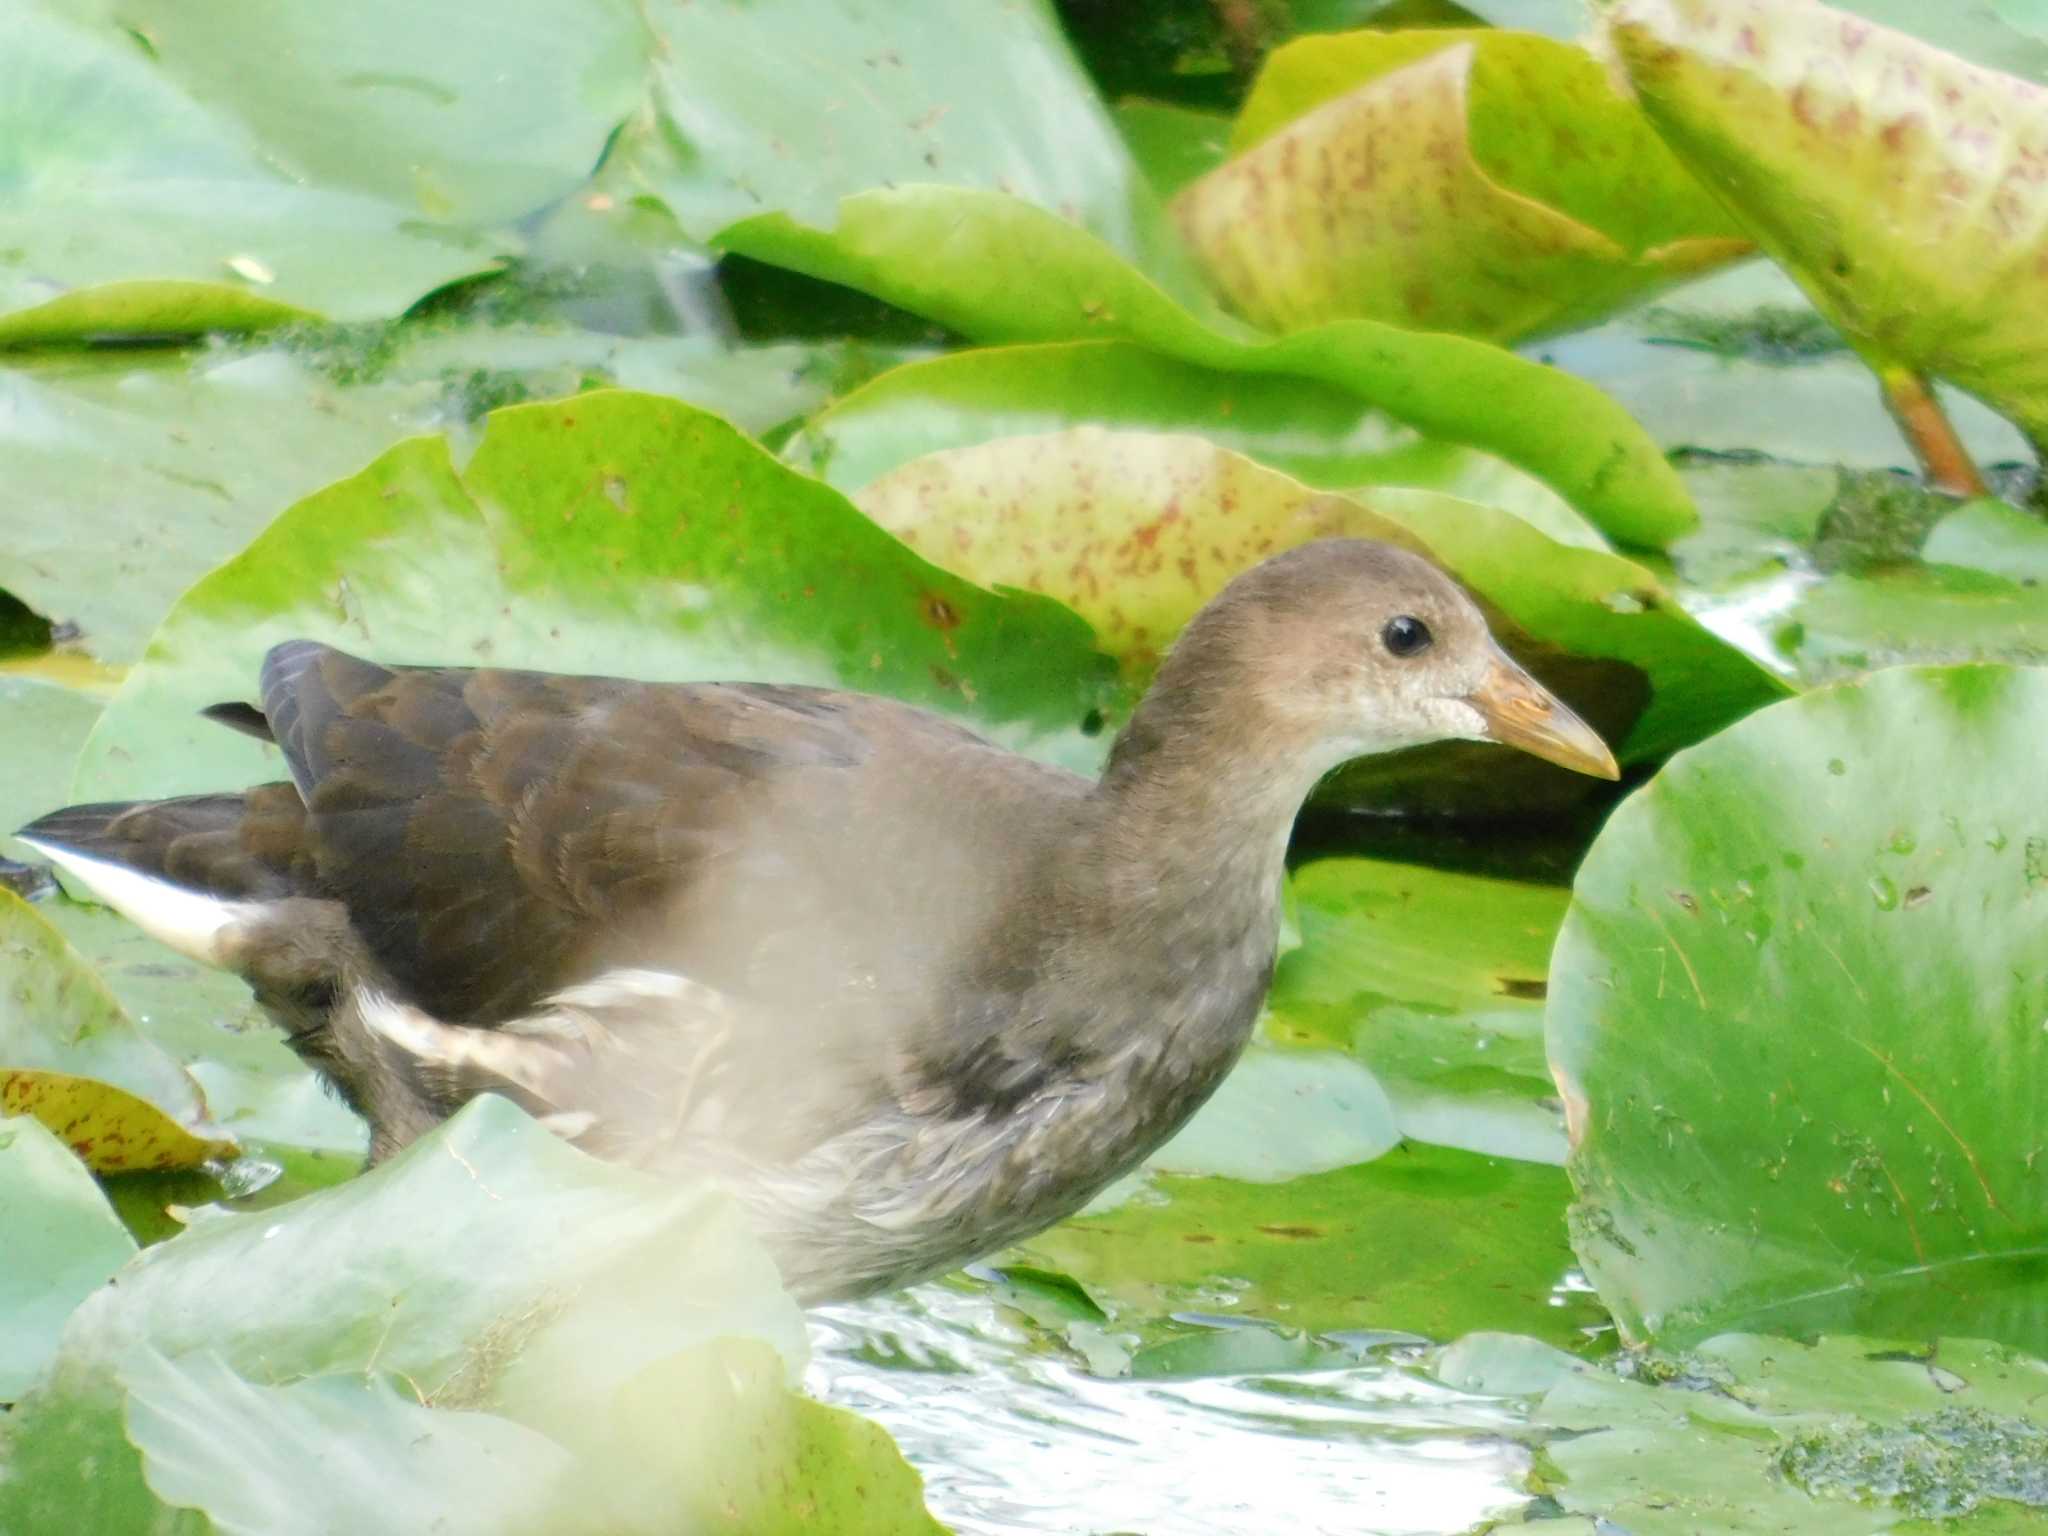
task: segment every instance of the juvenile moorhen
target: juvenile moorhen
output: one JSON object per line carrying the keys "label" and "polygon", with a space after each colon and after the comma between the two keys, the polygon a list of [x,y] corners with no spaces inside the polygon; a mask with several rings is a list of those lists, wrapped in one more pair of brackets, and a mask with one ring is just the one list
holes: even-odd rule
{"label": "juvenile moorhen", "polygon": [[1376,543],[1332,539],[1278,555],[1237,578],[1188,624],[1095,783],[1017,755],[950,721],[880,696],[762,684],[668,685],[515,671],[385,667],[306,640],[276,646],[261,668],[261,709],[230,704],[210,713],[277,742],[293,778],[241,792],[58,810],[21,834],[110,905],[185,955],[240,973],[301,1054],[371,1123],[373,1157],[387,1156],[483,1090],[506,1094],[596,1155],[719,1178],[744,1204],[799,1298],[818,1301],[899,1286],[970,1260],[1066,1216],[1171,1135],[1214,1090],[1244,1048],[1272,972],[1284,852],[1295,813],[1320,776],[1347,759],[1444,738],[1496,739],[1586,773],[1615,777],[1614,760],[1594,732],[1501,652],[1469,597],[1422,558]]}

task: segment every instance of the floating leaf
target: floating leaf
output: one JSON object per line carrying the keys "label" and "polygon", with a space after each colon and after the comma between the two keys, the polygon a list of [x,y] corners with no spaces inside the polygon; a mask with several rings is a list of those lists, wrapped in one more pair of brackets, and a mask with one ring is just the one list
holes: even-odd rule
{"label": "floating leaf", "polygon": [[828,219],[840,198],[878,186],[931,183],[1002,190],[1081,225],[1169,284],[1194,288],[1193,280],[1152,194],[1043,0],[931,0],[876,9],[850,0],[755,0],[746,6],[659,0],[645,9],[653,36],[653,102],[665,131],[641,146],[636,170],[693,237],[708,238],[735,220],[777,211],[809,224]]}
{"label": "floating leaf", "polygon": [[1633,298],[1749,252],[1748,242],[1584,50],[1533,35],[1484,31],[1365,32],[1297,40],[1271,54],[1236,126],[1233,159],[1184,191],[1175,204],[1183,231],[1234,308],[1268,329],[1285,333],[1336,319],[1366,318],[1505,341],[1581,326]]}
{"label": "floating leaf", "polygon": [[1715,188],[1873,366],[1946,378],[2004,411],[2034,437],[2048,435],[2048,338],[2036,328],[2048,305],[2048,206],[2036,170],[2048,150],[2048,92],[1811,0],[1623,0],[1607,12],[1607,32],[1651,120],[1705,181]]}
{"label": "floating leaf", "polygon": [[[1320,493],[1196,437],[1080,430],[1004,440],[915,460],[862,491],[859,502],[880,524],[951,569],[985,584],[1043,592],[1070,605],[1098,629],[1102,644],[1140,678],[1204,599],[1264,555],[1327,535],[1388,539],[1434,558],[1510,621],[1538,655],[1609,663],[1548,679],[1609,733],[1623,762],[1650,760],[1715,730],[1781,691],[1763,672],[1686,618],[1649,572],[1612,554],[1556,544],[1509,514],[1429,493],[1375,490],[1348,497]],[[1496,749],[1392,757],[1370,770],[1375,788],[1480,777],[1510,801],[1525,785]],[[1559,771],[1535,763],[1536,782]]]}
{"label": "floating leaf", "polygon": [[1225,115],[1135,97],[1118,103],[1112,113],[1127,144],[1160,197],[1169,197],[1216,166],[1227,156],[1231,122]]}
{"label": "floating leaf", "polygon": [[2011,787],[2031,780],[2048,703],[2048,673],[1993,666],[1896,670],[1778,704],[1678,758],[1612,816],[1582,867],[1551,967],[1547,1038],[1573,1138],[1574,1242],[1587,1271],[1630,1337],[1684,1343],[1730,1326],[1930,1333],[1937,1326],[2037,1348],[2048,1341],[2048,1188],[2036,1174],[2036,1110],[2048,1083],[2048,973],[2038,962],[2039,900],[2048,900],[2048,820]]}
{"label": "floating leaf", "polygon": [[1607,397],[1584,383],[1468,338],[1424,334],[1369,321],[1341,322],[1274,341],[1183,307],[1088,234],[1013,199],[941,187],[865,193],[842,201],[834,230],[809,229],[777,215],[748,220],[720,234],[726,248],[878,295],[986,343],[1123,339],[1197,367],[1264,377],[1309,378],[1336,387],[1437,439],[1483,449],[1533,474],[1617,541],[1657,547],[1687,531],[1697,519],[1674,472],[1636,424]]}
{"label": "floating leaf", "polygon": [[1858,574],[1838,573],[1804,591],[1788,615],[1784,638],[1803,678],[1825,681],[1902,663],[1992,661],[2038,664],[2048,660],[2048,591],[1998,575],[1953,566],[1913,565]]}
{"label": "floating leaf", "polygon": [[0,741],[5,741],[5,775],[0,777],[0,856],[29,857],[30,851],[12,840],[13,829],[65,802],[65,795],[79,748],[100,713],[103,700],[75,689],[31,678],[0,675]]}
{"label": "floating leaf", "polygon": [[109,1172],[189,1166],[234,1152],[234,1142],[210,1122],[197,1085],[173,1060],[144,1038],[105,986],[48,922],[9,890],[0,889],[0,1109],[0,1113],[32,1113],[97,1170]]}
{"label": "floating leaf", "polygon": [[1073,1276],[1122,1316],[1157,1317],[1175,1311],[1223,1312],[1323,1334],[1352,1330],[1400,1330],[1441,1338],[1488,1326],[1527,1331],[1564,1344],[1600,1317],[1583,1295],[1555,1305],[1553,1293],[1571,1263],[1559,1219],[1569,1191],[1559,1169],[1441,1148],[1405,1145],[1372,1162],[1274,1184],[1156,1175],[1150,1197],[1074,1218],[1024,1245],[1026,1255]]}
{"label": "floating leaf", "polygon": [[1308,379],[1236,375],[1183,364],[1126,342],[1079,342],[965,350],[895,367],[818,414],[785,447],[785,456],[851,494],[921,454],[1009,437],[1053,432],[1084,423],[1151,431],[1190,432],[1324,489],[1345,489],[1373,485],[1437,491],[1508,510],[1563,543],[1606,549],[1606,539],[1543,483],[1486,453],[1450,442],[1433,441],[1363,406],[1353,393]]}
{"label": "floating leaf", "polygon": [[[223,1531],[355,1530],[364,1511],[388,1510],[395,1478],[436,1518],[477,1509],[481,1522],[449,1528],[625,1534],[699,1528],[717,1514],[748,1530],[797,1529],[807,1508],[842,1510],[866,1494],[870,1529],[930,1531],[915,1480],[880,1433],[790,1399],[788,1381],[804,1350],[803,1320],[727,1198],[583,1157],[500,1099],[486,1097],[363,1179],[267,1212],[213,1218],[148,1251],[72,1316],[55,1365],[0,1429],[0,1529],[159,1529],[171,1504],[198,1509]],[[251,1429],[274,1415],[276,1435]]]}
{"label": "floating leaf", "polygon": [[1410,1139],[1530,1160],[1563,1163],[1565,1148],[1542,1046],[1542,1002],[1550,948],[1567,902],[1564,890],[1370,859],[1330,857],[1315,860],[1296,870],[1290,883],[1304,942],[1280,960],[1269,1002],[1268,1036],[1281,1045],[1342,1049],[1369,1067],[1391,1098],[1399,1131]]}
{"label": "floating leaf", "polygon": [[569,1453],[545,1436],[500,1416],[433,1408],[409,1397],[393,1382],[330,1375],[275,1386],[249,1381],[212,1353],[198,1350],[174,1361],[144,1346],[120,1365],[118,1380],[126,1395],[125,1421],[151,1492],[173,1509],[202,1510],[212,1529],[235,1536],[322,1536],[338,1531],[379,1529],[399,1510],[430,1512],[436,1536],[491,1536],[504,1531],[541,1531],[536,1516],[554,1501],[573,1464]]}
{"label": "floating leaf", "polygon": [[0,1403],[14,1403],[54,1354],[65,1318],[84,1297],[104,1283],[135,1251],[135,1245],[91,1177],[70,1151],[36,1120],[0,1120],[0,1229],[8,1233],[9,1261],[0,1268]]}
{"label": "floating leaf", "polygon": [[[1531,350],[1542,359],[1598,385],[1624,406],[1663,447],[1869,469],[1914,467],[1916,459],[1869,373],[1788,276],[1769,261],[1757,261],[1699,280],[1589,331],[1548,339]],[[2031,458],[2023,437],[2011,424],[1969,396],[1943,386],[1936,393],[1975,461],[1985,465]]]}
{"label": "floating leaf", "polygon": [[51,1130],[97,1173],[112,1174],[190,1168],[214,1158],[233,1156],[237,1144],[222,1134],[200,1135],[171,1119],[158,1106],[105,1082],[58,1072],[10,1067],[0,1068],[0,1115],[30,1116]]}
{"label": "floating leaf", "polygon": [[[268,6],[242,14],[167,0],[34,0],[92,33],[252,144],[294,182],[371,197],[417,223],[466,228],[510,223],[563,197],[589,177],[614,129],[641,101],[649,45],[636,8],[610,0],[454,0],[428,13],[401,0],[363,0],[341,11],[322,6]],[[452,33],[465,39],[461,48],[442,45]]]}
{"label": "floating leaf", "polygon": [[133,661],[164,611],[192,582],[239,548],[286,505],[359,468],[402,436],[444,426],[467,432],[469,406],[575,390],[589,378],[699,400],[750,431],[778,425],[825,399],[831,351],[797,346],[725,349],[702,337],[620,338],[554,327],[438,324],[292,330],[266,351],[234,354],[73,356],[0,369],[0,420],[7,422],[10,497],[6,540],[0,542],[0,585],[52,618],[78,626],[81,644],[102,661]]}
{"label": "floating leaf", "polygon": [[1110,669],[1080,621],[1042,597],[991,594],[930,566],[865,519],[835,491],[784,467],[725,422],[662,397],[610,391],[496,412],[460,475],[440,437],[400,443],[366,470],[292,507],[238,557],[196,585],[173,610],[88,741],[75,790],[81,799],[197,792],[280,775],[276,752],[196,717],[207,702],[249,697],[265,647],[295,634],[323,638],[383,660],[542,667],[682,680],[752,678],[865,688],[964,716],[1016,745],[1085,765],[1101,750],[1084,725],[1117,697]]}
{"label": "floating leaf", "polygon": [[1641,1358],[1622,1375],[1537,1351],[1526,1340],[1463,1340],[1439,1357],[1443,1378],[1470,1391],[1543,1392],[1532,1426],[1545,1437],[1541,1491],[1564,1509],[1598,1517],[1598,1530],[1625,1529],[1640,1536],[1754,1536],[1760,1532],[1797,1532],[1804,1536],[1870,1536],[1893,1531],[1952,1531],[2004,1536],[2037,1528],[2048,1500],[2048,1421],[2040,1409],[2048,1365],[1981,1342],[1945,1338],[1929,1350],[1905,1350],[1888,1340],[1833,1336],[1809,1345],[1784,1338],[1731,1334],[1710,1340],[1686,1356]]}
{"label": "floating leaf", "polygon": [[[194,98],[164,75],[127,31],[91,16],[71,19],[62,0],[30,0],[0,13],[0,256],[0,344],[126,332],[194,332],[275,324],[314,311],[345,319],[397,313],[429,290],[492,266],[509,243],[422,225],[415,212],[346,188],[307,184],[271,161],[232,114]],[[275,53],[238,53],[244,81],[274,81],[281,63]],[[250,37],[261,23],[229,32]]]}
{"label": "floating leaf", "polygon": [[1284,1051],[1256,1047],[1246,1052],[1219,1089],[1184,1128],[1149,1157],[1147,1167],[1164,1172],[1218,1175],[1248,1182],[1272,1183],[1370,1161],[1392,1150],[1402,1140],[1392,1104],[1373,1074],[1345,1055],[1329,1051]]}

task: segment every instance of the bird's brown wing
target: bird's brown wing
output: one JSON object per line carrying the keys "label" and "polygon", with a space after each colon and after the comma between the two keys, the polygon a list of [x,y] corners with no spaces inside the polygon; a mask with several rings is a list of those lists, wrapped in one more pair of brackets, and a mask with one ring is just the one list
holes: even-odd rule
{"label": "bird's brown wing", "polygon": [[754,685],[668,686],[514,671],[384,667],[302,640],[274,648],[262,669],[262,711],[308,806],[308,838],[322,894],[342,902],[365,945],[417,1006],[448,1022],[492,1025],[520,1015],[550,993],[585,978],[592,953],[639,913],[660,909],[714,857],[745,802],[787,771],[857,765],[870,751],[862,699],[815,690]]}

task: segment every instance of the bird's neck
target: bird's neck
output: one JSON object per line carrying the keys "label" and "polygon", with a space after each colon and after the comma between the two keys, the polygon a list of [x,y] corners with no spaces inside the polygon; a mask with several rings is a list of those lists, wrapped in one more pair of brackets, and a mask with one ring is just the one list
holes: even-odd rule
{"label": "bird's neck", "polygon": [[1301,805],[1322,775],[1337,764],[1326,746],[1285,721],[1257,712],[1246,692],[1228,687],[1229,680],[1174,667],[1172,659],[1115,743],[1095,794],[1100,820],[1104,877],[1123,887],[1119,907],[1139,906],[1147,888],[1174,905],[1206,907],[1228,927],[1240,908],[1276,917],[1287,841]]}

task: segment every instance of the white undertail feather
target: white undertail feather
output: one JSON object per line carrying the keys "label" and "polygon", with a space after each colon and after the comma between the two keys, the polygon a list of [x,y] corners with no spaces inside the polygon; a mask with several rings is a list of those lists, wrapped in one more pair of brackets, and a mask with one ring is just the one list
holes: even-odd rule
{"label": "white undertail feather", "polygon": [[216,967],[223,963],[221,940],[224,930],[257,912],[261,904],[231,900],[183,887],[119,863],[95,857],[29,836],[19,840],[46,856],[81,883],[98,899],[156,940],[191,959]]}
{"label": "white undertail feather", "polygon": [[[358,991],[353,1002],[363,1023],[375,1034],[420,1062],[482,1087],[492,1078],[519,1088],[550,1110],[540,1122],[569,1141],[582,1138],[631,1101],[651,1097],[653,1105],[635,1105],[631,1116],[649,1141],[673,1139],[691,1118],[715,1107],[704,1103],[703,1062],[730,1038],[729,998],[685,976],[642,968],[621,968],[564,988],[541,1001],[534,1012],[487,1029],[447,1023],[372,988]],[[605,1090],[591,1068],[595,1057],[606,1058],[608,1072],[624,1072],[629,1091]],[[650,1057],[643,1054],[651,1043],[672,1040],[690,1042],[679,1058],[658,1050]],[[652,1106],[666,1106],[654,1113],[660,1124],[646,1123]]]}
{"label": "white undertail feather", "polygon": [[552,1080],[561,1070],[563,1051],[560,1045],[529,1032],[516,1033],[446,1024],[418,1008],[397,1001],[380,992],[364,989],[356,997],[361,1020],[375,1033],[418,1060],[456,1071],[470,1071],[518,1086],[545,1102],[552,1102]]}

